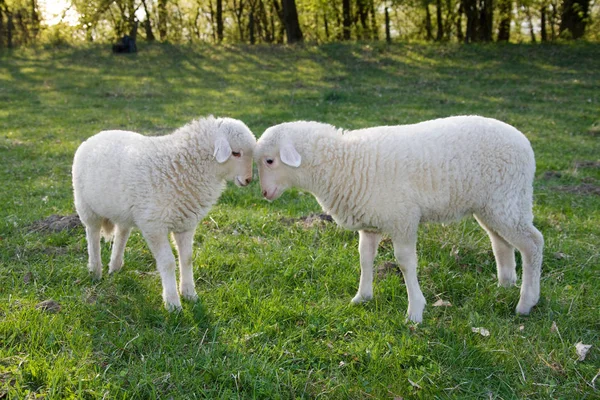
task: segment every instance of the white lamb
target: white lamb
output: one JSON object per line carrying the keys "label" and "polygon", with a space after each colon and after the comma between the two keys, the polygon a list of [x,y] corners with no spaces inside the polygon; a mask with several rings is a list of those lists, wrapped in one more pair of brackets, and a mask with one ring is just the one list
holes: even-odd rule
{"label": "white lamb", "polygon": [[510,286],[516,283],[514,247],[521,251],[523,262],[521,296],[515,311],[527,315],[539,299],[543,238],[532,222],[532,185],[535,169],[534,155],[528,139],[515,128],[497,120],[474,116],[461,116],[434,120],[412,125],[377,127],[352,131],[344,131],[327,124],[301,121],[281,124],[267,129],[257,143],[254,156],[258,166],[263,195],[270,200],[277,199],[286,188],[297,187],[312,192],[325,212],[331,214],[338,224],[350,230],[358,230],[361,274],[358,292],[351,302],[358,303],[372,298],[373,264],[382,233],[390,234],[393,242],[395,255],[403,273],[408,295],[408,319],[420,323],[426,302],[418,284],[416,245],[419,222],[433,221],[438,222],[455,220],[472,213],[489,235],[496,260],[499,285]]}
{"label": "white lamb", "polygon": [[103,273],[100,252],[100,232],[107,238],[115,235],[109,266],[109,273],[119,271],[123,264],[124,249],[133,226],[140,229],[155,258],[163,287],[163,299],[168,310],[182,308],[176,284],[176,264],[168,237],[169,232],[173,233],[179,257],[181,295],[190,300],[197,300],[192,268],[192,250],[194,233],[197,225],[218,199],[224,189],[226,180],[234,180],[238,186],[245,186],[252,180],[252,157],[256,139],[244,123],[235,119],[225,118],[216,119],[211,116],[193,121],[167,136],[149,137],[126,131],[103,131],[83,142],[75,154],[72,173],[76,209],[86,228],[89,258],[88,267],[94,277],[99,279]]}

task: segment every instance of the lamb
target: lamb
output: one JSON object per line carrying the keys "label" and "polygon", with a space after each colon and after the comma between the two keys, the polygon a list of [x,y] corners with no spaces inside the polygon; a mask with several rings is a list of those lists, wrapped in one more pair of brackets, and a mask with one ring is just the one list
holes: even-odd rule
{"label": "lamb", "polygon": [[100,251],[100,236],[114,239],[109,265],[109,274],[122,269],[125,246],[133,226],[140,229],[154,257],[162,280],[164,304],[168,310],[182,309],[176,283],[176,264],[168,237],[169,231],[173,234],[179,258],[180,278],[179,290],[184,299],[197,300],[192,268],[192,250],[195,228],[219,198],[225,187],[226,180],[233,180],[237,186],[247,186],[252,178],[252,156],[257,139],[243,122],[229,118],[215,118],[211,116],[191,122],[166,136],[148,137],[133,132],[113,130],[101,132],[91,137],[80,145],[75,154],[72,171],[75,207],[85,227],[89,258],[88,267],[94,278],[101,279],[102,265]]}
{"label": "lamb", "polygon": [[539,299],[543,238],[533,224],[532,198],[535,163],[533,151],[527,138],[515,128],[497,120],[475,116],[457,116],[410,125],[377,127],[352,131],[344,131],[327,124],[304,121],[285,123],[268,128],[258,141],[253,155],[258,166],[262,193],[269,200],[277,199],[287,188],[295,187],[311,192],[325,211],[342,227],[359,232],[359,248],[361,272],[358,292],[351,302],[358,303],[372,299],[373,263],[382,234],[389,234],[393,242],[395,255],[404,277],[408,296],[408,319],[420,323],[426,302],[418,283],[416,243],[419,222],[442,222],[456,220],[471,213],[490,237],[496,261],[499,285],[507,287],[517,283],[514,249],[519,249],[523,260],[520,298],[515,312],[527,315]]}

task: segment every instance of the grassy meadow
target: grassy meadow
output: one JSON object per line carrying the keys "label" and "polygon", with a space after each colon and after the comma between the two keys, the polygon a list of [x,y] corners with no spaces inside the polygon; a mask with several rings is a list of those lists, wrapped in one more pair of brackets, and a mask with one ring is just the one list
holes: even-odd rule
{"label": "grassy meadow", "polygon": [[[233,47],[141,45],[136,56],[111,55],[108,46],[0,51],[0,399],[289,399],[294,398],[349,399],[591,399],[600,397],[600,61],[600,45],[504,45],[336,44],[314,47]],[[349,304],[359,282],[358,235],[325,220],[312,195],[293,189],[271,204],[262,199],[257,177],[248,189],[229,185],[218,203],[197,229],[193,263],[199,303],[184,302],[183,312],[168,314],[162,305],[160,280],[150,253],[138,230],[130,236],[122,272],[95,282],[88,276],[85,236],[82,226],[51,223],[74,213],[70,172],[73,154],[81,141],[103,129],[128,129],[152,135],[165,134],[195,118],[210,114],[242,119],[258,137],[270,125],[292,120],[318,120],[349,129],[408,123],[458,114],[478,114],[502,120],[517,127],[530,139],[536,155],[535,222],[546,241],[541,301],[528,318],[514,315],[519,288],[498,288],[490,241],[472,218],[444,225],[423,225],[418,233],[419,279],[428,304],[422,325],[406,323],[407,296],[388,238],[382,242],[377,259],[373,301],[356,307]],[[577,359],[576,343],[593,345],[583,362]],[[104,243],[103,261],[108,264],[110,244]],[[452,303],[449,307],[432,306],[439,299]],[[485,327],[489,337],[471,330]]]}

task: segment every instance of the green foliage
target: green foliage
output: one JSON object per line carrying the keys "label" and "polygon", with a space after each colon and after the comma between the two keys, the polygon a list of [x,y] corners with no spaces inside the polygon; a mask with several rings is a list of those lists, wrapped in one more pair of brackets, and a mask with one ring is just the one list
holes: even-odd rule
{"label": "green foliage", "polygon": [[[140,46],[139,54],[114,57],[107,48],[93,46],[0,53],[0,225],[0,397],[64,399],[315,398],[598,398],[599,332],[600,183],[598,121],[600,46],[587,44],[547,46],[437,46],[376,44],[287,47]],[[127,129],[152,134],[164,134],[194,118],[209,114],[241,118],[258,136],[270,125],[296,119],[317,120],[348,128],[407,123],[458,114],[480,114],[512,123],[529,137],[536,153],[538,170],[535,185],[535,222],[546,238],[541,302],[527,318],[514,315],[519,289],[497,288],[491,244],[472,219],[447,225],[424,225],[419,232],[419,276],[428,304],[422,325],[405,323],[406,295],[402,277],[388,264],[394,260],[390,240],[383,240],[378,257],[374,300],[362,306],[349,306],[359,279],[357,235],[317,219],[299,219],[321,211],[311,195],[292,189],[272,204],[262,200],[258,181],[243,189],[231,185],[197,230],[193,264],[200,301],[186,304],[180,314],[168,314],[162,307],[160,282],[150,253],[138,231],[131,235],[122,272],[93,282],[86,271],[86,247],[83,228],[52,232],[42,220],[51,215],[73,214],[70,168],[74,151],[84,139],[103,129]],[[577,361],[575,343],[594,345],[584,361]],[[45,311],[35,306],[51,298],[61,309]],[[451,302],[452,307],[432,307],[438,297]],[[487,337],[471,331],[482,326],[491,332]],[[103,244],[103,260],[108,263],[109,245]]]}

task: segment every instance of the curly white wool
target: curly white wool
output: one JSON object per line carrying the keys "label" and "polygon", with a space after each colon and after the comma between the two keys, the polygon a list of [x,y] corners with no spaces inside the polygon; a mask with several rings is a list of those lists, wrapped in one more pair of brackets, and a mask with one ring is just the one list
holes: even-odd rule
{"label": "curly white wool", "polygon": [[234,180],[238,186],[246,186],[252,178],[252,157],[256,139],[246,125],[236,119],[207,117],[193,121],[167,136],[150,137],[127,131],[103,131],[91,137],[79,146],[75,154],[72,171],[75,207],[86,228],[89,258],[88,268],[97,279],[101,278],[100,238],[101,230],[106,238],[115,235],[109,267],[110,273],[120,270],[123,264],[124,249],[132,227],[139,227],[156,260],[163,284],[163,296],[167,309],[181,308],[175,275],[176,264],[167,235],[172,232],[177,246],[180,270],[180,291],[183,297],[193,300],[197,299],[192,270],[192,247],[195,228],[217,200],[224,189],[226,180]]}
{"label": "curly white wool", "polygon": [[432,221],[437,222],[455,220],[472,213],[490,237],[497,264],[499,285],[510,286],[516,283],[514,247],[523,255],[523,271],[521,297],[516,311],[526,315],[538,301],[542,258],[543,237],[532,223],[532,185],[535,169],[534,154],[526,137],[513,127],[497,120],[474,116],[459,116],[403,126],[385,126],[346,132],[327,124],[301,121],[281,124],[267,129],[257,143],[255,155],[264,196],[272,201],[288,187],[298,187],[313,193],[324,210],[332,215],[336,222],[347,229],[358,230],[361,267],[361,277],[358,292],[352,301],[356,303],[372,298],[373,262],[382,233],[389,234],[393,240],[395,254],[404,275],[409,299],[408,318],[420,322],[426,301],[420,289],[416,274],[417,260],[416,252],[417,230],[420,222]]}

